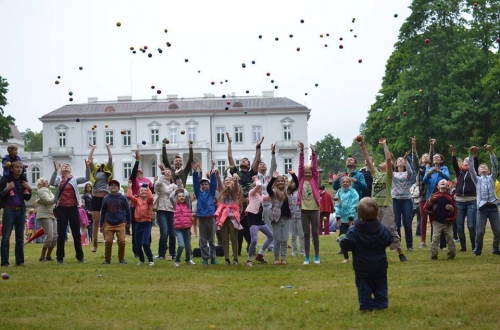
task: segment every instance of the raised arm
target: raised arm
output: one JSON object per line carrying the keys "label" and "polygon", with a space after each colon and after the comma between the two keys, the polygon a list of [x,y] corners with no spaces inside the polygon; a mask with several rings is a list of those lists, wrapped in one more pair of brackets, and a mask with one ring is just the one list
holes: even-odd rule
{"label": "raised arm", "polygon": [[166,148],[166,143],[164,139],[162,142],[162,160],[163,164],[167,169],[171,170],[172,174],[174,175],[175,172],[174,171],[169,162],[167,153]]}
{"label": "raised arm", "polygon": [[140,155],[138,150],[136,150],[134,155],[135,161],[134,166],[131,173],[129,180],[132,181],[133,187],[134,185],[134,183],[137,177],[137,174],[140,162]]}
{"label": "raised arm", "polygon": [[[412,158],[413,168],[414,168],[416,172],[420,167],[418,155],[416,147],[416,138],[414,135],[411,139],[412,149]],[[417,172],[416,179],[418,181],[419,179],[418,174]]]}
{"label": "raised arm", "polygon": [[295,186],[292,191],[292,193],[296,191],[298,189],[299,183],[298,179],[296,175],[292,169],[288,169],[288,173],[291,175],[292,179],[293,183],[294,181]]}
{"label": "raised arm", "polygon": [[188,160],[184,169],[185,170],[183,170],[186,175],[187,176],[191,170],[191,164],[194,160],[193,151],[193,144],[191,143],[189,143],[189,155]]}
{"label": "raised arm", "polygon": [[[474,166],[468,166],[469,173],[471,176],[471,178],[475,185],[477,182],[478,181],[476,169],[475,170]],[[474,146],[470,148],[470,150],[471,154],[469,156],[468,163],[473,162],[473,158],[472,154],[477,148],[478,147]]]}
{"label": "raised arm", "polygon": [[217,175],[215,174],[219,172],[217,171],[219,170],[215,169],[211,171],[210,178],[210,193],[212,197],[214,197],[216,193],[218,184]]}
{"label": "raised arm", "polygon": [[313,179],[317,182],[318,186],[322,184],[321,183],[319,177],[319,173],[317,163],[317,156],[315,146],[312,144],[310,144],[311,153],[311,161],[312,175],[312,179]]}
{"label": "raised arm", "polygon": [[275,151],[276,144],[271,144],[271,160],[270,169],[268,173],[270,173],[267,175],[270,175],[276,171],[277,169],[277,164],[276,160]]}
{"label": "raised arm", "polygon": [[388,148],[385,138],[380,138],[379,140],[379,144],[382,144],[383,147],[386,160],[386,171],[389,177],[392,178],[393,176],[392,160],[392,156]]}
{"label": "raised arm", "polygon": [[429,138],[429,144],[430,142],[429,151],[429,159],[432,163],[433,160],[434,154],[435,153],[434,149],[434,145],[436,141],[437,140],[433,138]]}
{"label": "raised arm", "polygon": [[232,153],[232,139],[228,131],[226,133],[228,144],[227,154],[230,167],[235,168],[236,166]]}
{"label": "raised arm", "polygon": [[96,146],[97,145],[90,145],[90,150],[88,158],[89,159],[93,160],[93,156]]}
{"label": "raised arm", "polygon": [[111,171],[113,171],[113,162],[111,148],[110,149],[111,144],[107,142],[106,147],[108,155],[108,169]]}
{"label": "raised arm", "polygon": [[199,173],[197,170],[197,164],[194,162],[191,163],[191,164],[193,172],[193,190],[195,194],[195,195],[198,199],[201,189],[200,182]]}
{"label": "raised arm", "polygon": [[490,159],[492,168],[491,171],[491,175],[494,182],[496,182],[498,175],[498,163],[497,158],[492,149],[491,145],[485,145],[485,149],[490,153]]}
{"label": "raised arm", "polygon": [[458,178],[459,175],[461,170],[460,169],[459,165],[457,160],[455,147],[453,145],[449,145],[450,151],[451,149],[452,159],[452,166],[456,174],[457,178]]}
{"label": "raised arm", "polygon": [[256,147],[256,151],[254,159],[252,166],[252,169],[254,173],[258,173],[258,168],[259,164],[261,161],[261,145],[264,139],[264,137],[263,137],[258,141],[257,142]]}
{"label": "raised arm", "polygon": [[278,176],[279,175],[278,172],[274,172],[272,177],[267,186],[266,189],[268,193],[269,197],[273,197],[274,196],[274,192],[272,188],[276,179]]}
{"label": "raised arm", "polygon": [[304,144],[301,142],[299,142],[299,152],[300,150],[299,157],[298,176],[300,178],[302,178],[304,174]]}
{"label": "raised arm", "polygon": [[359,139],[361,140],[359,142],[358,139],[355,139],[355,140],[360,146],[364,157],[366,162],[366,165],[368,169],[372,174],[372,175],[376,172],[374,167],[373,164],[373,163],[364,143],[363,139]]}

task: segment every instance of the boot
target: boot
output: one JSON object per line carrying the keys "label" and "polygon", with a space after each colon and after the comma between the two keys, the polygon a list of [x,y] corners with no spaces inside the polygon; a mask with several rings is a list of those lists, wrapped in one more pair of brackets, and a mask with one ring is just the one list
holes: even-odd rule
{"label": "boot", "polygon": [[261,263],[267,264],[267,262],[262,254],[258,254],[255,259],[257,261]]}

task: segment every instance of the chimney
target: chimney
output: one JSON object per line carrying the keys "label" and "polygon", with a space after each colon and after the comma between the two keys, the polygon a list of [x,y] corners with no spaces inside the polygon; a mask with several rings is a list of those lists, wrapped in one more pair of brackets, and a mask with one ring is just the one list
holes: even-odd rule
{"label": "chimney", "polygon": [[157,100],[157,95],[152,95],[152,100]]}
{"label": "chimney", "polygon": [[132,96],[118,96],[117,99],[119,101],[130,101],[132,100]]}
{"label": "chimney", "polygon": [[234,99],[235,96],[235,92],[232,92],[231,95]]}
{"label": "chimney", "polygon": [[88,103],[94,103],[98,102],[98,97],[88,97]]}
{"label": "chimney", "polygon": [[176,99],[178,98],[178,94],[167,94],[167,99]]}
{"label": "chimney", "polygon": [[263,91],[262,94],[263,97],[274,97],[274,91]]}

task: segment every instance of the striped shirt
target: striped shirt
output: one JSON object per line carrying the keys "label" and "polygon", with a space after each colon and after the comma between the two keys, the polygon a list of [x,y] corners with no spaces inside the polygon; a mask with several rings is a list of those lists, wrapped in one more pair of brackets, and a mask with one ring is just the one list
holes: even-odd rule
{"label": "striped shirt", "polygon": [[[469,166],[469,171],[472,181],[476,184],[477,202],[477,207],[479,208],[488,203],[490,203],[498,205],[499,203],[496,193],[495,188],[495,183],[497,179],[498,171],[498,164],[496,155],[494,153],[490,153],[490,158],[492,166],[490,175],[482,176],[478,176],[473,166]],[[469,164],[473,164],[473,157],[471,154],[469,157]]]}

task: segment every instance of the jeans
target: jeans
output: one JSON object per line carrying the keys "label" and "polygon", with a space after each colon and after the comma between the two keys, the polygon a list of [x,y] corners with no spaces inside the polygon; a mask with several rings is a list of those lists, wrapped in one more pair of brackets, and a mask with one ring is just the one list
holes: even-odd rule
{"label": "jeans", "polygon": [[475,241],[476,233],[475,226],[476,228],[477,207],[477,203],[474,199],[474,201],[462,202],[456,202],[458,209],[458,215],[456,221],[458,236],[460,241],[461,249],[465,251],[466,249],[466,240],[464,228],[465,226],[465,217],[467,217],[467,225],[469,232],[469,237],[471,244],[472,250],[476,249],[475,248]]}
{"label": "jeans", "polygon": [[84,255],[81,243],[80,225],[79,212],[77,206],[71,207],[65,207],[59,206],[57,214],[57,233],[58,235],[56,256],[58,261],[63,261],[65,254],[65,240],[68,223],[70,227],[74,243],[75,255],[77,260],[84,260]]}
{"label": "jeans", "polygon": [[397,199],[393,198],[393,207],[394,215],[398,233],[401,238],[401,227],[403,224],[405,235],[406,245],[408,249],[413,248],[412,220],[413,205],[413,201],[410,199]]}
{"label": "jeans", "polygon": [[474,252],[475,255],[479,255],[482,253],[483,243],[483,239],[485,232],[486,222],[488,218],[493,232],[494,237],[493,242],[493,253],[499,253],[500,225],[500,220],[498,211],[497,207],[493,205],[494,206],[484,206],[480,208],[477,212],[476,235],[476,246]]}
{"label": "jeans", "polygon": [[360,306],[360,310],[365,310],[384,309],[388,308],[388,293],[387,276],[376,278],[362,278],[355,275],[355,281],[358,292],[358,301]]}
{"label": "jeans", "polygon": [[3,230],[1,244],[1,266],[9,265],[9,259],[10,239],[13,228],[15,231],[15,251],[16,265],[24,264],[24,238],[25,222],[26,220],[24,212],[21,210],[8,209],[4,209],[2,220]]}
{"label": "jeans", "polygon": [[167,240],[169,244],[169,254],[173,257],[177,254],[175,253],[176,243],[176,236],[174,226],[174,212],[168,211],[159,210],[157,213],[157,221],[160,231],[160,235],[158,249],[158,257],[165,257],[167,248]]}
{"label": "jeans", "polygon": [[421,221],[419,205],[418,203],[414,203],[413,205],[413,209],[412,220],[415,215],[416,217],[417,222],[415,236],[421,236],[421,230],[420,225]]}
{"label": "jeans", "polygon": [[149,243],[149,239],[151,235],[152,222],[136,222],[135,229],[133,232],[137,246],[136,247],[136,252],[139,257],[140,262],[145,262],[144,252],[148,258],[148,262],[153,262],[153,258],[151,250]]}
{"label": "jeans", "polygon": [[178,244],[177,253],[175,257],[175,262],[179,263],[180,262],[180,258],[185,247],[186,250],[185,261],[188,262],[191,260],[191,233],[190,228],[185,228],[183,229],[175,229],[175,233]]}

